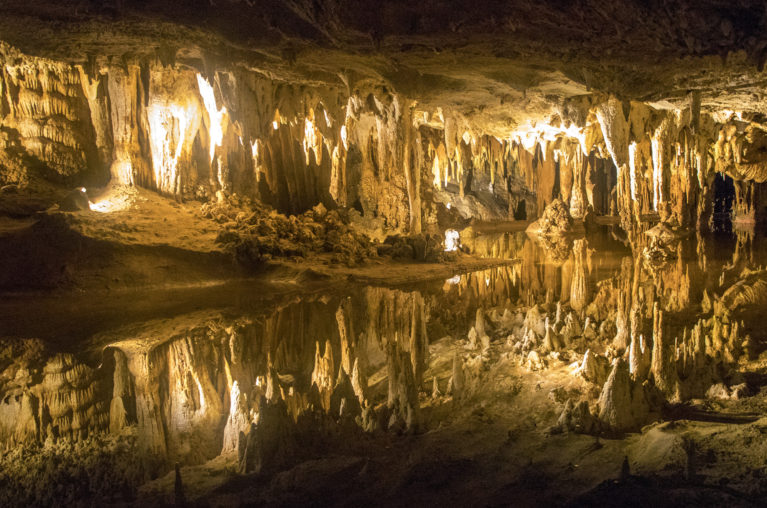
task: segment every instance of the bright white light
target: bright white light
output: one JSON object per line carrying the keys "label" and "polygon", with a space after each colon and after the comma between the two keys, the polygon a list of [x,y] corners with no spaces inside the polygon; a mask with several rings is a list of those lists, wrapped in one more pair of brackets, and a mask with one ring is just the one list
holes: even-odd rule
{"label": "bright white light", "polygon": [[433,176],[433,183],[434,187],[439,188],[441,180],[440,177],[440,170],[439,159],[437,155],[435,155],[432,168]]}
{"label": "bright white light", "polygon": [[276,130],[279,128],[279,125],[277,121],[276,120],[272,122],[273,129]]}
{"label": "bright white light", "polygon": [[457,251],[460,245],[460,236],[458,231],[453,229],[448,229],[445,233],[445,246],[444,250],[447,252]]}
{"label": "bright white light", "polygon": [[310,164],[309,153],[310,150],[314,151],[315,156],[315,160],[319,165],[321,162],[321,145],[320,141],[321,137],[318,132],[313,123],[309,118],[305,118],[304,135],[303,145],[306,159],[306,164]]}
{"label": "bright white light", "polygon": [[552,142],[556,140],[557,136],[562,135],[573,138],[578,139],[584,154],[588,156],[588,151],[585,140],[585,133],[573,123],[568,128],[558,127],[554,127],[543,122],[532,123],[528,121],[525,125],[520,126],[517,130],[512,133],[511,138],[517,140],[526,150],[531,151],[537,141]]}
{"label": "bright white light", "polygon": [[84,193],[88,192],[87,191],[85,187],[81,187],[81,191]]}
{"label": "bright white light", "polygon": [[348,150],[347,133],[347,129],[345,125],[343,125],[340,130],[340,134],[342,142],[344,146],[344,148]]}
{"label": "bright white light", "polygon": [[150,143],[156,187],[162,192],[175,193],[177,182],[178,161],[183,150],[183,143],[188,129],[196,112],[191,107],[185,108],[178,104],[167,105],[159,103],[151,103],[147,110],[147,115],[150,127]]}
{"label": "bright white light", "polygon": [[491,282],[489,277],[486,276],[485,281],[486,287],[489,287],[490,283]]}
{"label": "bright white light", "polygon": [[662,172],[661,163],[662,161],[660,140],[655,136],[652,137],[651,142],[653,169],[652,175],[653,185],[653,209],[657,212],[659,209],[659,204],[663,202]]}
{"label": "bright white light", "polygon": [[89,202],[91,210],[103,213],[118,211],[127,209],[132,207],[137,197],[137,192],[135,188],[131,186],[121,185],[116,185],[111,188],[94,202]]}
{"label": "bright white light", "polygon": [[226,107],[219,109],[216,106],[215,95],[212,86],[198,72],[197,77],[199,90],[209,117],[210,156],[210,161],[213,161],[216,147],[222,146],[223,134],[223,118],[226,113]]}
{"label": "bright white light", "polygon": [[456,275],[451,278],[447,279],[446,282],[447,284],[456,285],[460,283],[461,281],[461,277],[460,275]]}
{"label": "bright white light", "polygon": [[446,207],[449,211],[450,210],[452,205],[451,204],[449,201],[446,205]]}

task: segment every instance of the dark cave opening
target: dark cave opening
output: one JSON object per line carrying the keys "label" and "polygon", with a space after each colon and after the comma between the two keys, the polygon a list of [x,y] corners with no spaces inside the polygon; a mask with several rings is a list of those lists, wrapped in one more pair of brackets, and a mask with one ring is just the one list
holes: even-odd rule
{"label": "dark cave opening", "polygon": [[727,175],[721,174],[714,179],[713,200],[713,208],[712,223],[714,231],[727,232],[732,231],[733,206],[735,198],[735,188],[733,179]]}

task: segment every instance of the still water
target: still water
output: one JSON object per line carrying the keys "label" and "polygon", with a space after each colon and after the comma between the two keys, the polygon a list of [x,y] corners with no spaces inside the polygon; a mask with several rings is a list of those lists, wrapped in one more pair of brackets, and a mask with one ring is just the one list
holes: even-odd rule
{"label": "still water", "polygon": [[[474,255],[509,260],[506,265],[398,287],[338,285],[284,281],[267,284],[239,283],[220,287],[93,298],[88,295],[37,298],[20,296],[0,303],[0,335],[3,339],[0,434],[7,449],[36,442],[82,441],[101,433],[118,434],[131,431],[150,476],[163,472],[169,463],[196,464],[244,447],[240,440],[267,401],[278,401],[294,423],[308,410],[351,416],[362,429],[408,427],[418,419],[419,395],[433,388],[424,373],[439,350],[433,344],[465,341],[480,309],[491,325],[507,310],[512,313],[538,305],[549,308],[558,305],[599,316],[625,291],[658,299],[673,325],[694,321],[705,292],[713,294],[739,277],[743,269],[765,265],[764,238],[744,233],[686,236],[673,247],[677,257],[658,267],[644,260],[640,245],[633,245],[609,226],[583,237],[545,243],[518,232],[478,234],[463,244]],[[760,335],[759,326],[745,325],[749,332]]]}

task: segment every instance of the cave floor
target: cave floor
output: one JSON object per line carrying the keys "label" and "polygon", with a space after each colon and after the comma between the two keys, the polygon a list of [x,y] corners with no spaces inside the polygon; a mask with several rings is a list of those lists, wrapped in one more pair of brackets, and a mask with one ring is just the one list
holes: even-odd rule
{"label": "cave floor", "polygon": [[[111,198],[95,199],[92,211],[62,212],[52,209],[16,218],[0,217],[0,261],[8,268],[0,277],[0,293],[83,292],[134,290],[168,290],[226,284],[242,280],[273,282],[300,282],[310,279],[391,285],[398,285],[449,277],[455,274],[516,262],[513,258],[465,254],[440,262],[424,262],[375,257],[351,265],[337,262],[332,253],[312,252],[305,256],[276,257],[254,266],[239,266],[216,240],[222,226],[202,214],[198,202],[177,202],[143,189],[131,189],[127,196],[115,191],[106,191]],[[495,226],[510,231],[522,231],[527,223],[520,222]]]}

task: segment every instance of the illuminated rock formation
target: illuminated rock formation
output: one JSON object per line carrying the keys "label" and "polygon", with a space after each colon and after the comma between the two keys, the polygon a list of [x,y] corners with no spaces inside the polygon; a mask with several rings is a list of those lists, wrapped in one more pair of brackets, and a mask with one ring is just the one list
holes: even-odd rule
{"label": "illuminated rock formation", "polygon": [[[3,0],[0,11],[0,505],[167,504],[171,469],[178,480],[176,504],[213,505],[387,504],[598,505],[616,491],[641,484],[637,499],[708,499],[717,506],[756,500],[765,492],[757,412],[763,400],[765,340],[759,318],[767,302],[763,230],[767,215],[767,123],[764,104],[766,7],[754,0],[534,2],[184,1]],[[648,464],[670,464],[652,454],[667,449],[684,458],[686,481],[672,489]],[[590,491],[600,499],[579,503],[574,492]],[[724,459],[734,454],[751,460],[742,467]],[[569,431],[616,438],[608,444]]]}
{"label": "illuminated rock formation", "polygon": [[618,431],[635,429],[643,423],[647,416],[649,409],[642,385],[631,380],[628,365],[624,360],[618,359],[614,363],[610,374],[602,390],[599,400],[600,411],[599,416],[600,421],[604,422],[610,429]]}

